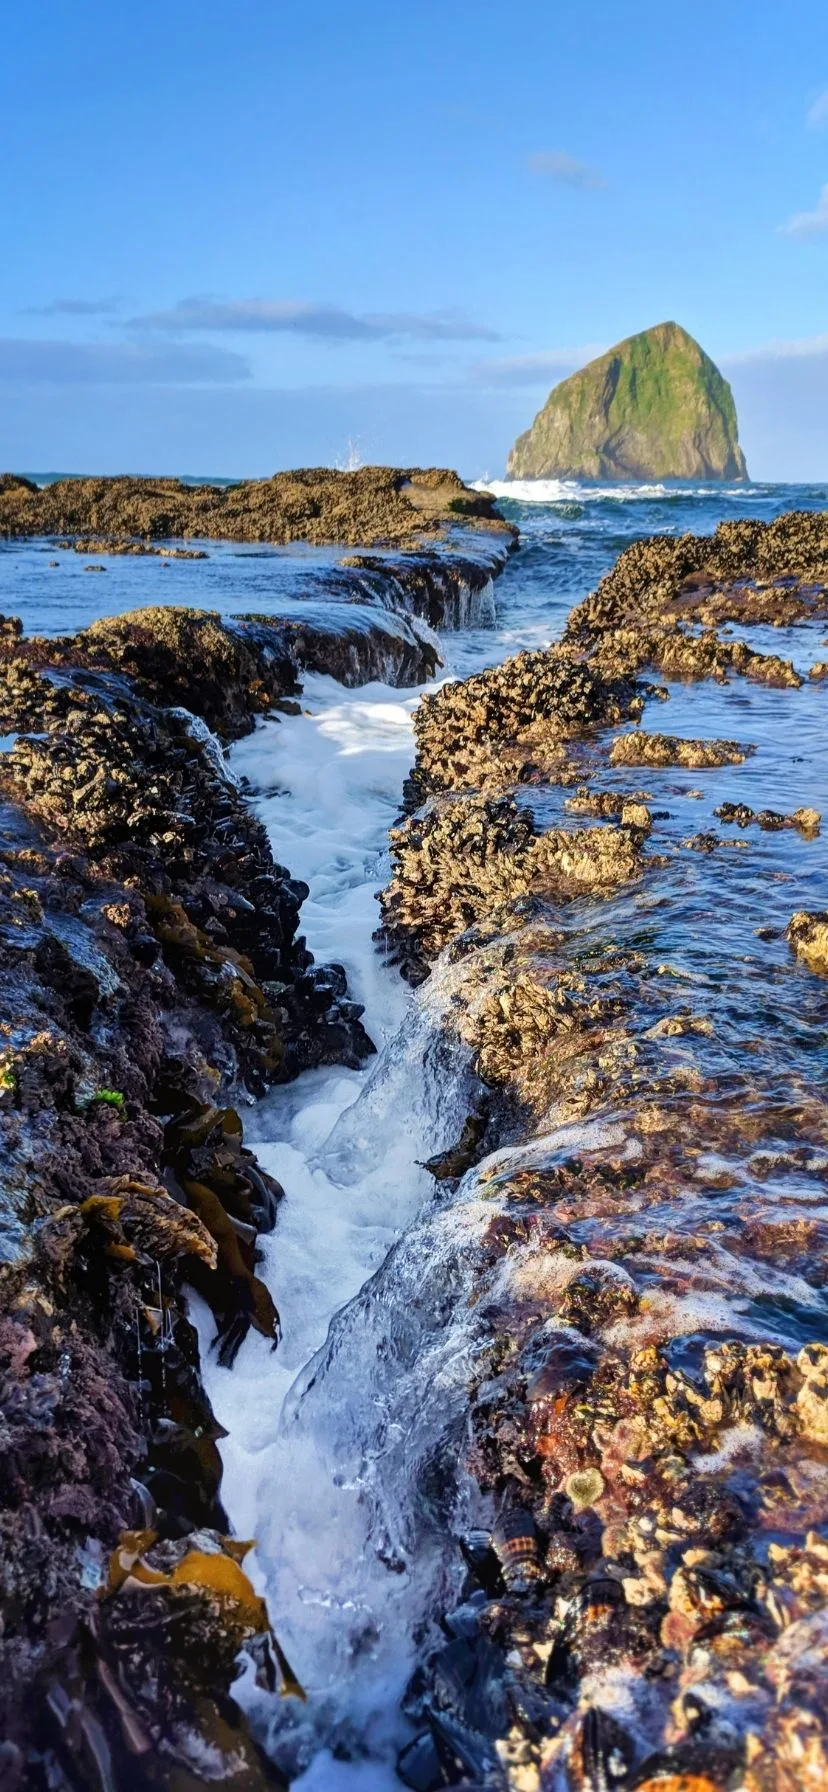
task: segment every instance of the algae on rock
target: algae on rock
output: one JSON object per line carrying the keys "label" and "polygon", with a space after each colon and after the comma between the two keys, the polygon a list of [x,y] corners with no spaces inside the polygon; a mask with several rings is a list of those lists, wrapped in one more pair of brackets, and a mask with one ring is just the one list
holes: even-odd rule
{"label": "algae on rock", "polygon": [[506,473],[512,478],[570,477],[593,479],[662,479],[666,478],[745,479],[748,472],[739,442],[735,403],[728,383],[697,342],[676,323],[666,322],[626,339],[555,387],[529,429],[518,437],[509,457]]}

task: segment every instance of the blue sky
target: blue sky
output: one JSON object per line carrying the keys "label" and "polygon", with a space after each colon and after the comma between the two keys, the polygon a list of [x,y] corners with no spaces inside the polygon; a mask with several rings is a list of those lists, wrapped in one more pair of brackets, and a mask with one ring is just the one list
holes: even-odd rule
{"label": "blue sky", "polygon": [[242,0],[233,8],[206,0],[145,0],[139,9],[46,0],[6,12],[0,86],[3,253],[0,265],[0,464],[18,469],[262,474],[281,466],[361,459],[456,464],[469,476],[501,472],[508,447],[557,379],[621,336],[671,316],[686,325],[722,366],[734,387],[750,469],[759,478],[828,479],[828,34],[824,4],[802,0],[782,16],[770,0],[583,3],[566,9],[526,0],[519,10],[482,0],[416,0],[407,9],[367,0]]}

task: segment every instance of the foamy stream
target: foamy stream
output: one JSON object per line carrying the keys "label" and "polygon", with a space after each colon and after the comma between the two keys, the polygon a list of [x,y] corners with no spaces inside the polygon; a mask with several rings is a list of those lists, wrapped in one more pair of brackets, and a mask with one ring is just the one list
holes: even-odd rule
{"label": "foamy stream", "polygon": [[[231,1372],[218,1367],[208,1347],[213,1329],[209,1314],[198,1306],[208,1394],[225,1427],[223,1497],[237,1534],[257,1538],[252,1575],[266,1594],[277,1635],[309,1697],[307,1707],[269,1709],[249,1678],[245,1692],[259,1728],[288,1767],[303,1763],[327,1734],[372,1755],[358,1769],[317,1753],[302,1783],[312,1788],[358,1785],[370,1792],[399,1785],[391,1763],[400,1741],[397,1704],[416,1657],[412,1629],[432,1565],[424,1560],[413,1577],[385,1553],[357,1469],[338,1463],[324,1400],[319,1423],[296,1422],[294,1382],[324,1343],[332,1317],[358,1294],[433,1193],[433,1181],[417,1163],[454,1139],[468,1089],[462,1065],[427,1061],[437,1038],[428,1014],[440,987],[415,996],[383,960],[371,938],[380,916],[375,894],[387,878],[387,832],[399,811],[403,782],[414,758],[412,714],[421,693],[372,684],[349,692],[330,678],[315,674],[305,679],[301,717],[266,722],[232,750],[232,768],[249,780],[276,858],[311,887],[302,911],[302,928],[317,961],[344,964],[352,997],[365,1004],[364,1022],[379,1051],[361,1071],[321,1068],[259,1102],[246,1123],[246,1138],[286,1191],[275,1231],[261,1240],[264,1256],[261,1271],[279,1305],[285,1335],[276,1354],[251,1333]],[[482,628],[449,638],[456,667],[466,673],[523,643]],[[357,1440],[366,1415],[341,1411],[338,1418]],[[365,1340],[366,1379],[377,1344],[369,1326]],[[342,1393],[358,1403],[360,1392],[347,1372]]]}

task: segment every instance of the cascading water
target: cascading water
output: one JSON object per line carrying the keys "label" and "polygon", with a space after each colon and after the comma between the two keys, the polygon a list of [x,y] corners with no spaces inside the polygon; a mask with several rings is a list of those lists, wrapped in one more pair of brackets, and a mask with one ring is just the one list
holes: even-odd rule
{"label": "cascading water", "polygon": [[[217,1367],[209,1351],[211,1320],[197,1305],[209,1395],[225,1427],[223,1495],[237,1533],[257,1537],[255,1569],[283,1646],[309,1695],[308,1706],[273,1704],[247,1684],[257,1726],[276,1759],[295,1772],[325,1743],[391,1760],[400,1740],[399,1700],[416,1657],[416,1632],[439,1572],[439,1548],[412,1544],[410,1512],[401,1498],[395,1520],[375,1495],[372,1462],[398,1443],[430,1384],[454,1393],[459,1418],[467,1377],[467,1357],[454,1339],[441,1360],[442,1328],[426,1315],[425,1271],[430,1273],[430,1297],[442,1314],[456,1278],[435,1261],[432,1234],[395,1262],[393,1244],[433,1198],[433,1183],[421,1163],[456,1137],[476,1085],[462,1047],[449,1048],[435,1020],[448,994],[436,979],[414,997],[372,943],[379,915],[375,892],[386,879],[386,842],[413,757],[412,715],[420,694],[373,684],[348,693],[330,678],[315,674],[305,679],[301,717],[265,724],[232,751],[231,768],[251,784],[276,857],[311,887],[302,912],[309,945],[319,962],[341,962],[380,1054],[365,1070],[317,1069],[259,1103],[245,1130],[262,1163],[287,1189],[275,1232],[263,1239],[262,1276],[276,1292],[285,1338],[274,1356],[261,1339],[249,1338],[231,1373]],[[395,1347],[417,1367],[404,1402],[394,1374],[387,1390],[381,1370],[389,1319]],[[463,670],[492,659],[492,637],[484,627],[461,641]],[[334,1786],[334,1765],[326,1751],[310,1770],[309,1784]],[[436,1332],[434,1357],[423,1347],[428,1330]],[[316,1391],[317,1352],[327,1359]]]}

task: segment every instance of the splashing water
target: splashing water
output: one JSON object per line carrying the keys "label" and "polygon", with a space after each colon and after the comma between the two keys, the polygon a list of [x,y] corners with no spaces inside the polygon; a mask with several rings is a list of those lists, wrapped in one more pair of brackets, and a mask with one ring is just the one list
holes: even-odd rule
{"label": "splashing water", "polygon": [[334,465],[338,471],[351,472],[359,470],[363,464],[359,438],[348,437],[344,451],[335,458]]}

